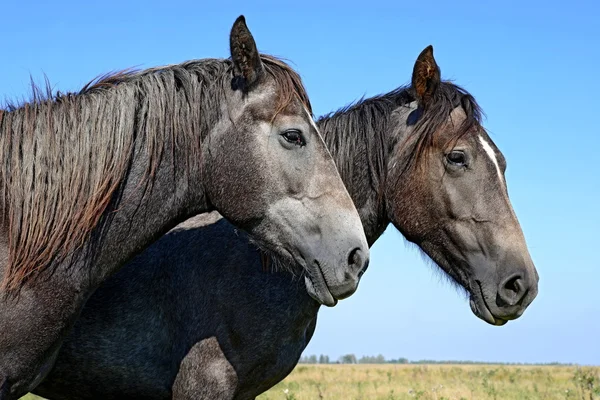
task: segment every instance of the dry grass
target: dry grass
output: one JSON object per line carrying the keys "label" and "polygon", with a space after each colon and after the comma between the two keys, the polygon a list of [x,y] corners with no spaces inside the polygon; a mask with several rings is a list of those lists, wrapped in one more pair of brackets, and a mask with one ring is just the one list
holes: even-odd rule
{"label": "dry grass", "polygon": [[[566,366],[512,366],[488,365],[360,365],[299,365],[288,378],[263,395],[259,396],[257,400],[402,400],[406,399],[437,400],[563,400],[600,400],[600,368],[581,368]],[[21,400],[40,400],[37,396],[27,395]]]}
{"label": "dry grass", "polygon": [[[511,366],[489,365],[299,365],[287,379],[266,393],[260,396],[257,400],[312,400],[316,399],[339,400],[361,399],[376,400],[415,399],[428,400],[483,400],[490,399],[499,400],[568,399],[581,400],[600,399],[600,368],[583,369],[578,371],[576,367],[556,366]],[[588,387],[588,379],[592,377],[592,388]]]}

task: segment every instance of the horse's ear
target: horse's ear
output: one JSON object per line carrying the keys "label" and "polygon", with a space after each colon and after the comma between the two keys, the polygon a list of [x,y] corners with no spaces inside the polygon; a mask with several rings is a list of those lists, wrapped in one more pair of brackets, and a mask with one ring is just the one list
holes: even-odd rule
{"label": "horse's ear", "polygon": [[231,30],[230,37],[230,50],[234,68],[234,77],[232,83],[232,90],[240,89],[246,91],[259,81],[264,72],[264,67],[262,62],[253,37],[246,24],[244,16],[242,15],[236,19]]}
{"label": "horse's ear", "polygon": [[439,85],[441,78],[440,70],[433,56],[433,47],[430,45],[421,52],[416,61],[414,66],[412,78],[412,86],[415,92],[417,101],[420,107],[427,108],[427,106],[431,104],[432,99]]}

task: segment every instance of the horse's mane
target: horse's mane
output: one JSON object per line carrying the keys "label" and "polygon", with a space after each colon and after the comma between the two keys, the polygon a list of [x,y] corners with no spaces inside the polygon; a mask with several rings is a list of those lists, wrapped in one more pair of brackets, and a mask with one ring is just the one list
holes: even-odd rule
{"label": "horse's mane", "polygon": [[[393,112],[400,106],[406,106],[416,100],[413,90],[410,86],[401,86],[388,93],[366,99],[362,98],[353,103],[319,118],[317,122],[326,143],[334,157],[338,169],[345,182],[349,182],[346,178],[353,176],[354,160],[358,151],[365,151],[369,166],[369,173],[372,188],[377,191],[381,190],[387,176],[390,136],[397,133],[391,125]],[[472,95],[459,86],[444,80],[439,85],[432,102],[426,109],[418,110],[419,114],[414,124],[413,135],[417,138],[414,150],[407,161],[406,168],[414,167],[425,152],[432,147],[436,133],[447,121],[453,109],[461,104],[466,116],[462,126],[454,131],[452,140],[456,140],[475,126],[480,127],[482,116],[482,111]],[[357,135],[356,139],[349,140],[348,134]]]}
{"label": "horse's mane", "polygon": [[[19,288],[25,281],[52,264],[63,260],[83,245],[106,212],[128,173],[136,145],[149,156],[144,179],[152,180],[165,150],[165,143],[188,150],[188,165],[200,162],[201,141],[217,120],[227,81],[233,77],[231,60],[205,59],[141,71],[124,71],[103,76],[89,83],[78,93],[52,94],[50,88],[44,91],[34,86],[32,100],[21,104],[9,104],[0,111],[0,189],[2,193],[4,215],[2,221],[8,232],[8,262],[2,286],[10,290]],[[266,71],[278,85],[278,111],[296,97],[310,109],[308,97],[298,74],[285,63],[271,56],[260,55]]]}

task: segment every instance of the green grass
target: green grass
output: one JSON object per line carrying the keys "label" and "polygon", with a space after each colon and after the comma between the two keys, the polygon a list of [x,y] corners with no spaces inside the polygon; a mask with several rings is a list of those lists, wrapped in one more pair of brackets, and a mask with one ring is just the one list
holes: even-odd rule
{"label": "green grass", "polygon": [[[406,399],[435,400],[563,400],[600,400],[600,367],[580,368],[573,366],[515,366],[493,365],[365,365],[306,365],[302,364],[297,366],[289,377],[266,393],[258,397],[258,400],[402,400]],[[28,400],[39,400],[37,396],[29,395],[22,398]]]}

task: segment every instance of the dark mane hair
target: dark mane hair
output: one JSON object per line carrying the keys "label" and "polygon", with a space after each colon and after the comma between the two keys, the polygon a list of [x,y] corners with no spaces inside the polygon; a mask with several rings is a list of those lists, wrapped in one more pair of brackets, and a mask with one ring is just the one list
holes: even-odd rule
{"label": "dark mane hair", "polygon": [[436,139],[436,134],[443,125],[448,122],[448,118],[454,108],[461,106],[465,114],[465,117],[460,126],[452,131],[452,136],[448,138],[448,142],[456,142],[464,135],[472,130],[484,130],[481,124],[484,113],[473,96],[460,86],[448,81],[442,81],[434,94],[432,103],[426,108],[417,110],[416,120],[412,135],[417,137],[414,149],[404,169],[411,169],[418,165],[421,157],[430,149],[434,146]]}
{"label": "dark mane hair", "polygon": [[[81,247],[104,215],[127,175],[135,146],[140,144],[149,156],[144,179],[151,181],[167,147],[188,148],[188,165],[200,162],[201,140],[216,122],[225,90],[233,76],[231,60],[205,59],[141,71],[124,71],[103,76],[89,83],[79,93],[53,94],[46,83],[46,92],[34,86],[31,101],[23,104],[8,104],[4,110],[0,109],[0,187],[4,210],[3,222],[8,229],[8,263],[2,286],[9,289],[16,289],[35,274]],[[284,62],[272,56],[261,55],[266,72],[278,84],[278,112],[294,99],[299,99],[310,110],[310,103],[299,75]]]}
{"label": "dark mane hair", "polygon": [[[380,191],[387,177],[390,137],[394,132],[393,111],[401,106],[405,106],[416,100],[411,86],[402,86],[388,93],[366,99],[362,98],[356,102],[319,118],[318,123],[328,147],[334,155],[337,167],[342,177],[354,176],[353,169],[353,160],[359,152],[366,152],[372,189]],[[415,149],[410,155],[406,168],[415,167],[424,153],[433,146],[436,132],[446,123],[453,109],[460,105],[464,110],[466,117],[461,126],[454,131],[452,140],[456,140],[474,127],[481,128],[482,111],[472,95],[462,88],[448,81],[441,82],[429,107],[416,110],[416,121],[411,121],[414,127],[412,134],[416,139]],[[348,140],[347,134],[357,135],[356,140]]]}

